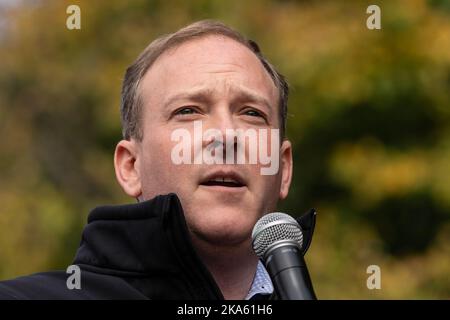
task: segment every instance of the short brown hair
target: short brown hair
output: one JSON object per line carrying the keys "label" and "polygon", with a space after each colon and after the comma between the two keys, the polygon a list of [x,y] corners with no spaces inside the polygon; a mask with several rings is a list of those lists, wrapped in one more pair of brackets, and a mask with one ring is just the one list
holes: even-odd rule
{"label": "short brown hair", "polygon": [[241,34],[220,22],[211,20],[202,20],[189,25],[171,34],[165,35],[151,42],[139,56],[135,62],[127,68],[123,83],[121,97],[121,110],[122,130],[123,138],[127,140],[134,138],[140,141],[143,137],[140,118],[143,101],[139,92],[140,81],[147,71],[161,54],[167,50],[190,40],[210,35],[221,35],[232,39],[242,44],[251,50],[258,58],[273,80],[275,85],[279,91],[279,96],[281,131],[281,137],[284,137],[286,126],[288,91],[288,85],[283,75],[277,72],[275,68],[264,58],[257,44],[253,41],[245,38]]}

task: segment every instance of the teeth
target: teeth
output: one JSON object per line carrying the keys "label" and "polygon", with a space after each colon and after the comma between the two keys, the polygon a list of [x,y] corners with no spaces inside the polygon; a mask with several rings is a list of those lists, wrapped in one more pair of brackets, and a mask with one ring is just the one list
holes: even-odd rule
{"label": "teeth", "polygon": [[220,178],[215,178],[210,181],[219,182],[232,182],[237,183],[237,181],[231,178],[230,178],[218,177]]}

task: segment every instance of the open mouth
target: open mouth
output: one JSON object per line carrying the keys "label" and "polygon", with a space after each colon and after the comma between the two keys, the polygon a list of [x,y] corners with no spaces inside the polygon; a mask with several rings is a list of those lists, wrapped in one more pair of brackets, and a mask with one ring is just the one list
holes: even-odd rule
{"label": "open mouth", "polygon": [[237,172],[231,172],[217,171],[208,175],[199,183],[203,186],[214,187],[239,188],[247,186],[244,180]]}
{"label": "open mouth", "polygon": [[242,187],[245,185],[239,181],[232,178],[218,177],[219,178],[214,178],[201,183],[201,185],[208,186],[215,186],[230,187],[235,188]]}

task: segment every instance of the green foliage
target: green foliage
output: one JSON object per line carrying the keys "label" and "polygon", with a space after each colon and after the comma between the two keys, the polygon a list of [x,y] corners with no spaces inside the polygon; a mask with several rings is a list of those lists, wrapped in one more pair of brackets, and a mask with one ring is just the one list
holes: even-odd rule
{"label": "green foliage", "polygon": [[[365,26],[369,1],[143,1],[55,1],[30,2],[0,9],[0,201],[0,279],[69,265],[79,242],[81,230],[90,209],[101,204],[130,202],[115,182],[112,158],[114,148],[121,135],[119,116],[120,86],[125,69],[152,39],[196,20],[210,18],[222,20],[258,42],[263,51],[287,78],[291,86],[288,134],[294,145],[295,173],[290,196],[281,208],[295,215],[315,206],[319,213],[315,237],[307,257],[319,298],[450,298],[450,292],[450,125],[450,20],[448,1],[388,1],[382,3],[382,30],[368,30]],[[69,31],[65,26],[66,6],[79,3],[82,15],[82,30]],[[382,273],[382,290],[369,291],[366,286],[366,267],[372,264],[380,265]]]}

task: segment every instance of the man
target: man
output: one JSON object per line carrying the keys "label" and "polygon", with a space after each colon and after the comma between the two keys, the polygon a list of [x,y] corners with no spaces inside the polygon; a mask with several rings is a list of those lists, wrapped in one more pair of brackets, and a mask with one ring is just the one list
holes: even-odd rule
{"label": "man", "polygon": [[[116,177],[126,194],[139,200],[137,204],[96,208],[91,214],[74,262],[81,270],[78,288],[69,288],[68,274],[62,271],[42,273],[0,283],[0,298],[60,299],[234,299],[267,298],[274,291],[266,271],[252,250],[251,239],[252,228],[260,217],[275,210],[278,200],[286,198],[292,178],[291,143],[284,138],[286,122],[288,87],[284,79],[262,55],[257,45],[221,23],[212,21],[200,21],[152,42],[127,70],[123,84],[121,109],[124,140],[120,141],[115,150],[114,161]],[[247,159],[256,151],[236,134],[232,140],[225,138],[229,130],[257,133],[266,137],[258,136],[259,150],[265,150],[270,159],[280,164],[269,174],[261,174],[268,163],[232,162],[240,150]],[[175,132],[189,134],[188,146],[179,154],[176,142],[182,141]],[[215,134],[196,136],[198,126]],[[199,155],[209,155],[216,161],[205,163]],[[189,160],[182,163],[174,160],[177,156]]]}

